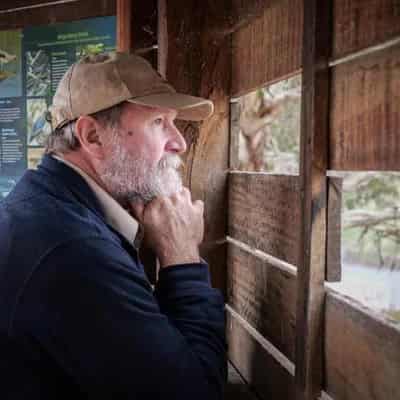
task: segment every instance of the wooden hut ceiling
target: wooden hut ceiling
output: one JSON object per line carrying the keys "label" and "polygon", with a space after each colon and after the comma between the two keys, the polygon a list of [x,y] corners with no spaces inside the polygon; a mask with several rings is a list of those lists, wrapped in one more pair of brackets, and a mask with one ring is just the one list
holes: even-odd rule
{"label": "wooden hut ceiling", "polygon": [[0,30],[6,30],[22,28],[27,26],[51,24],[57,22],[64,22],[87,18],[104,16],[116,14],[116,0],[97,0],[94,8],[92,2],[81,0],[47,1],[36,1],[32,0],[16,1],[3,0],[0,4]]}

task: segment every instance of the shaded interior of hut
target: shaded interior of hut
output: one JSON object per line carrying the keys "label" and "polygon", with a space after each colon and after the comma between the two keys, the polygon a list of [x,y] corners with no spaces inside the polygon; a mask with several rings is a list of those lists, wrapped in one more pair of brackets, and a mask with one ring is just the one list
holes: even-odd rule
{"label": "shaded interior of hut", "polygon": [[[226,351],[226,374],[223,391],[214,398],[257,400],[400,400],[400,2],[396,0],[88,0],[2,0],[0,7],[0,203],[6,200],[27,170],[36,170],[46,152],[46,141],[54,128],[48,114],[59,83],[72,64],[83,58],[114,51],[140,55],[178,92],[213,101],[213,114],[202,121],[176,119],[176,126],[186,143],[181,175],[193,198],[204,203],[204,236],[199,248],[201,259],[208,264],[212,285],[223,297]],[[159,256],[145,244],[140,254],[148,281],[156,288],[162,278]],[[148,371],[149,379],[157,387],[157,376]],[[0,265],[0,281],[7,278]],[[182,379],[182,394],[187,383]]]}

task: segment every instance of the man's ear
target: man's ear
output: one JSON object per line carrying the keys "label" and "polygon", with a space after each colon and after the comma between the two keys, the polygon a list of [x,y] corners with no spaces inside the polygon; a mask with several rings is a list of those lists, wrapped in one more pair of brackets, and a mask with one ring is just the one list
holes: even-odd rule
{"label": "man's ear", "polygon": [[75,127],[75,134],[80,143],[83,150],[88,153],[93,157],[101,159],[104,157],[104,144],[102,138],[105,136],[100,134],[103,129],[99,123],[91,116],[82,116],[77,119]]}

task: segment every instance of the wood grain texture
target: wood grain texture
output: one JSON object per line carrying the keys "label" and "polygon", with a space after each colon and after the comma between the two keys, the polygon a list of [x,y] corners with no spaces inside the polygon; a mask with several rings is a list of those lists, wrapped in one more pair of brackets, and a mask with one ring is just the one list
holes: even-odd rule
{"label": "wood grain texture", "polygon": [[327,249],[326,272],[326,281],[331,282],[337,282],[341,280],[341,233],[342,203],[342,178],[330,177],[328,179],[328,200],[327,223]]}
{"label": "wood grain texture", "polygon": [[392,38],[400,34],[400,4],[398,0],[334,0],[333,4],[334,10],[333,35],[333,58],[338,58],[370,46],[375,45]]}
{"label": "wood grain texture", "polygon": [[260,399],[267,400],[275,399],[284,400],[290,400],[294,398],[294,378],[287,370],[268,353],[265,349],[243,326],[228,310],[227,315],[227,323],[228,355],[229,359],[236,368],[249,384],[252,389],[256,392]]}
{"label": "wood grain texture", "polygon": [[238,248],[232,244],[228,244],[227,269],[228,280],[227,289],[227,302],[234,309],[277,348],[291,360],[294,361],[295,349],[296,291],[296,277],[290,273],[279,270],[254,256]]}
{"label": "wood grain texture", "polygon": [[303,18],[303,0],[284,0],[280,1],[273,1],[265,7],[262,16],[255,19],[232,35],[232,96],[238,96],[264,85],[298,72],[301,67],[301,57]]}
{"label": "wood grain texture", "polygon": [[[159,39],[159,48],[160,64],[160,70],[165,72],[167,78],[178,91],[211,99],[214,103],[215,109],[214,115],[201,123],[183,122],[178,125],[186,140],[188,148],[185,158],[184,183],[191,188],[193,199],[202,199],[205,204],[205,240],[209,245],[226,237],[226,181],[229,153],[229,106],[230,72],[226,67],[226,60],[230,60],[230,41],[228,37],[218,37],[213,36],[215,21],[229,9],[229,1],[214,2],[210,0],[201,2],[190,0],[183,3],[177,0],[160,0],[159,9],[164,10],[159,19],[160,34],[168,35]],[[212,275],[218,275],[217,282],[226,282],[225,268],[226,260],[222,257],[211,257],[209,252],[206,259],[215,261],[210,264]]]}
{"label": "wood grain texture", "polygon": [[117,50],[123,52],[127,52],[131,50],[132,46],[132,33],[131,28],[133,23],[132,16],[132,0],[117,0],[117,33],[116,37],[117,41]]}
{"label": "wood grain texture", "polygon": [[51,6],[19,11],[5,14],[0,14],[0,30],[5,30],[21,28],[34,25],[46,25],[61,22],[67,22],[81,19],[112,15],[116,14],[116,0],[98,0],[95,7],[93,7],[93,2],[80,0],[75,2],[55,5]]}
{"label": "wood grain texture", "polygon": [[330,50],[330,22],[331,0],[309,0],[304,10],[303,68],[301,115],[301,148],[300,171],[302,200],[300,246],[298,277],[296,336],[296,400],[314,400],[320,395],[323,377],[322,343],[323,331],[323,313],[326,248],[326,201],[327,197],[326,178],[328,151],[329,91],[329,69],[328,65]]}
{"label": "wood grain texture", "polygon": [[229,178],[229,211],[228,234],[238,240],[294,265],[297,265],[299,235],[300,231],[300,211],[299,178],[295,176],[279,176],[256,173],[230,173]]}
{"label": "wood grain texture", "polygon": [[336,400],[352,400],[356,399],[369,400],[390,400],[400,399],[400,329],[386,323],[381,319],[351,300],[345,299],[340,295],[328,293],[326,303],[325,331],[326,335],[325,343],[326,373],[326,391]]}
{"label": "wood grain texture", "polygon": [[400,46],[393,48],[335,67],[332,74],[331,112],[330,119],[330,169],[339,170],[398,170],[400,166],[399,152],[400,148]]}

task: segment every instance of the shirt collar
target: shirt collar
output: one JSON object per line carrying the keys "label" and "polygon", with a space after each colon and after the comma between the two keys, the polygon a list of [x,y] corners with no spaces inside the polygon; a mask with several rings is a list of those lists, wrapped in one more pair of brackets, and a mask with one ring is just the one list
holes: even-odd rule
{"label": "shirt collar", "polygon": [[92,178],[76,165],[64,159],[58,155],[52,155],[52,157],[68,166],[77,172],[87,183],[94,193],[102,209],[107,223],[123,236],[130,244],[136,248],[138,248],[141,237],[139,223],[116,201],[99,185]]}

